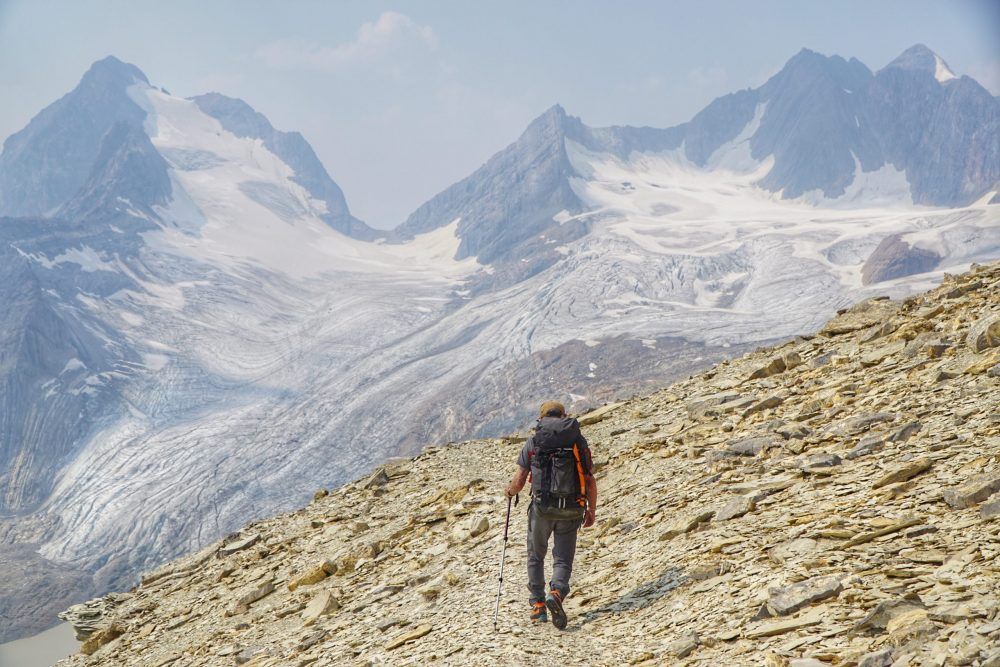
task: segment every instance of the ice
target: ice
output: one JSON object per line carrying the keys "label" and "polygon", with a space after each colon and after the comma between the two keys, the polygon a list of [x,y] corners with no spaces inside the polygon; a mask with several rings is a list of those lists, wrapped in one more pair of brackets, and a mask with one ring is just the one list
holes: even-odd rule
{"label": "ice", "polygon": [[941,57],[934,53],[935,63],[935,79],[941,83],[945,83],[950,80],[957,78],[955,74],[950,69]]}

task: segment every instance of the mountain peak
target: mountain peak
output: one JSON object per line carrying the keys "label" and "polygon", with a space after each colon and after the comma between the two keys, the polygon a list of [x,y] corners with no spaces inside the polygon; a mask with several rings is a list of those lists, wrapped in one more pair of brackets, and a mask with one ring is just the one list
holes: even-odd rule
{"label": "mountain peak", "polygon": [[826,55],[807,48],[803,48],[787,61],[777,76],[790,72],[802,72],[810,75],[831,74],[838,77],[847,72],[856,77],[861,71],[867,72],[869,70],[861,62],[853,58],[849,61],[838,55]]}
{"label": "mountain peak", "polygon": [[541,116],[549,116],[553,117],[564,118],[568,116],[564,108],[559,103],[555,103],[544,112]]}
{"label": "mountain peak", "polygon": [[851,90],[861,89],[872,76],[871,71],[861,62],[853,58],[849,61],[838,55],[827,55],[803,48],[788,60],[779,72],[772,77],[761,88],[767,98],[779,90],[799,91],[809,89],[818,84]]}
{"label": "mountain peak", "polygon": [[563,107],[557,103],[547,109],[533,120],[528,127],[558,127],[563,125],[566,121],[572,117],[568,115]]}
{"label": "mountain peak", "polygon": [[579,118],[568,114],[562,106],[557,103],[550,107],[531,122],[522,135],[522,139],[532,142],[550,140],[561,140],[565,136],[576,139],[580,138],[584,132],[584,125]]}
{"label": "mountain peak", "polygon": [[941,84],[957,77],[944,60],[924,44],[918,43],[908,48],[883,69],[900,69],[910,71],[922,72],[932,75]]}
{"label": "mountain peak", "polygon": [[81,80],[81,85],[90,84],[128,86],[138,81],[148,84],[148,80],[145,74],[136,66],[125,62],[114,56],[110,55],[93,63]]}
{"label": "mountain peak", "polygon": [[24,128],[7,139],[0,157],[0,214],[21,216],[43,215],[63,205],[78,192],[87,180],[104,136],[118,120],[141,126],[147,114],[128,96],[128,88],[136,83],[148,85],[148,80],[141,70],[110,55],[94,63],[83,76],[76,87],[33,118]]}

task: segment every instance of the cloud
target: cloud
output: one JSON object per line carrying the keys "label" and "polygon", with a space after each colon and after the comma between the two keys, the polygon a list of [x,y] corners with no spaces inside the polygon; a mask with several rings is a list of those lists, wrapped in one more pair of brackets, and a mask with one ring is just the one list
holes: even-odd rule
{"label": "cloud", "polygon": [[408,16],[397,12],[388,11],[381,14],[375,21],[362,24],[353,40],[330,46],[304,40],[284,39],[271,42],[257,49],[255,56],[273,69],[302,69],[324,71],[335,71],[358,65],[374,64],[399,55],[420,51],[435,51],[438,44],[437,38],[432,28],[418,24]]}

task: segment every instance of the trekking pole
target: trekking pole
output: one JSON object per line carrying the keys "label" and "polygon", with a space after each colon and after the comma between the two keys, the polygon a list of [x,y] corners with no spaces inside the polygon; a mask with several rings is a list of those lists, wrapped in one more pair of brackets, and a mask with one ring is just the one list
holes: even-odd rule
{"label": "trekking pole", "polygon": [[497,632],[497,622],[503,582],[503,575],[505,559],[505,554],[508,538],[508,533],[512,501],[516,507],[519,496],[515,495],[513,499],[509,498],[507,507],[505,525],[503,537],[503,544],[501,553],[499,583],[494,615],[494,631]]}

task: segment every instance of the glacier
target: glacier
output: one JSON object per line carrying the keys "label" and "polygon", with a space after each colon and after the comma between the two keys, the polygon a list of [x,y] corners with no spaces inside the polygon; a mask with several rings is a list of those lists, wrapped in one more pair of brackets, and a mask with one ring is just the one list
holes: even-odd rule
{"label": "glacier", "polygon": [[[141,275],[122,265],[139,287],[86,302],[90,316],[114,324],[144,356],[146,369],[136,369],[126,397],[131,408],[92,436],[63,473],[43,510],[58,517],[59,529],[40,547],[43,557],[88,568],[109,560],[127,572],[196,547],[253,517],[298,504],[311,489],[350,479],[406,444],[405,434],[419,433],[436,397],[445,405],[458,394],[470,402],[452,409],[490,409],[469,377],[502,376],[511,365],[574,340],[611,341],[624,336],[650,349],[649,341],[678,338],[714,348],[754,343],[813,331],[838,308],[870,294],[903,295],[1000,253],[1000,218],[992,207],[931,208],[900,204],[849,209],[784,199],[754,185],[770,164],[710,160],[712,168],[696,167],[677,151],[623,157],[595,152],[567,140],[566,148],[577,175],[571,185],[588,209],[571,217],[591,222],[589,234],[561,244],[559,261],[524,281],[493,292],[470,295],[463,282],[485,268],[472,257],[456,261],[458,219],[400,244],[351,239],[319,222],[316,203],[291,178],[288,168],[256,140],[234,137],[190,103],[147,88],[148,130],[154,145],[171,153],[195,150],[213,155],[198,168],[171,163],[171,181],[182,190],[163,211],[163,228],[146,234]],[[861,285],[861,268],[869,248],[892,233],[941,250],[945,259],[936,271],[869,287]],[[275,195],[266,200],[246,194],[246,183],[269,183]],[[460,436],[465,422],[436,429],[439,436]],[[522,414],[513,409],[499,422],[513,430]],[[88,270],[115,270],[105,261],[88,263]],[[718,149],[730,156],[739,145]]]}

